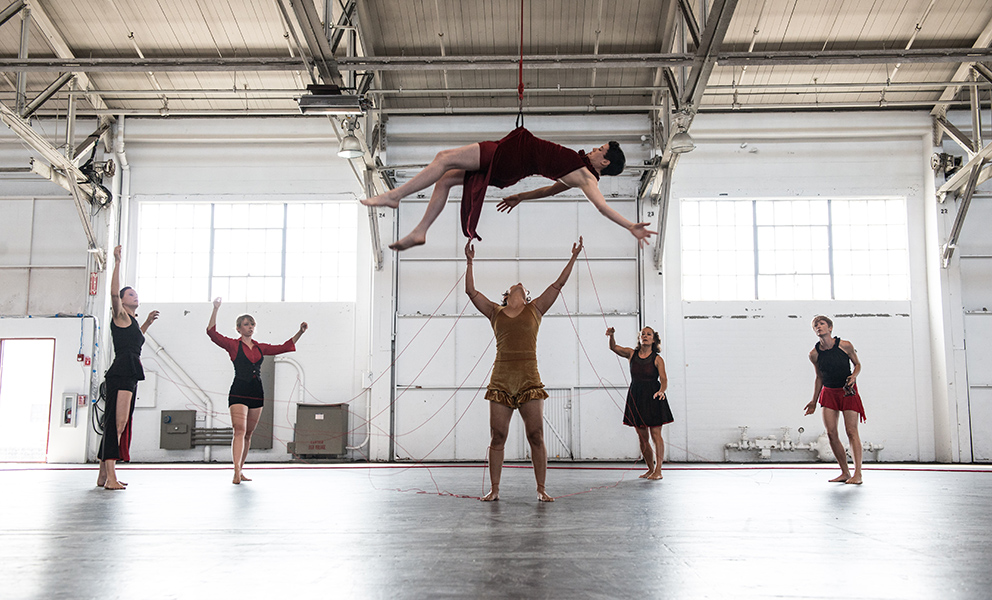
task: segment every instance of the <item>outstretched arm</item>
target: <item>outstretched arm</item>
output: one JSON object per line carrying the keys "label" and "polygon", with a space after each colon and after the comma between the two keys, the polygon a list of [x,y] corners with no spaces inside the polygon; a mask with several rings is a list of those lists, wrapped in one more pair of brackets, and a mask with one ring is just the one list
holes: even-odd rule
{"label": "outstretched arm", "polygon": [[222,297],[216,297],[213,302],[213,309],[208,323],[207,330],[216,329],[216,320],[219,309],[222,303]]}
{"label": "outstretched arm", "polygon": [[498,212],[509,212],[522,201],[536,199],[555,195],[568,189],[570,187],[557,180],[554,184],[534,190],[511,195],[503,199],[497,206]]}
{"label": "outstretched arm", "polygon": [[613,327],[609,327],[606,332],[609,339],[609,346],[611,351],[624,358],[629,359],[632,357],[634,350],[631,348],[624,347],[616,344],[614,337],[615,330]]}
{"label": "outstretched arm", "polygon": [[578,243],[573,245],[571,257],[556,281],[551,284],[538,298],[533,301],[534,306],[542,315],[546,313],[554,303],[560,291],[568,280],[574,264],[578,255],[581,251],[583,246],[583,238],[580,236]]}
{"label": "outstretched arm", "polygon": [[471,238],[466,245],[465,250],[467,265],[465,279],[465,291],[473,305],[486,317],[491,319],[495,304],[491,301],[475,288],[474,281],[473,263],[475,252]]}
{"label": "outstretched arm", "polygon": [[608,205],[598,186],[598,181],[584,168],[572,172],[561,178],[561,182],[569,186],[579,188],[598,210],[602,214],[612,221],[628,230],[636,238],[640,247],[648,246],[650,237],[658,232],[646,229],[651,224],[647,222],[633,223],[624,217],[614,209]]}

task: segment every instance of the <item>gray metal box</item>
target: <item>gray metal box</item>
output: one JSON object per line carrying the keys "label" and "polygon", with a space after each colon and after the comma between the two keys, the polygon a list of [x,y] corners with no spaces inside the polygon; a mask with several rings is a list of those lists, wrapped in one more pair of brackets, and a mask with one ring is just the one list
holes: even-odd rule
{"label": "gray metal box", "polygon": [[179,450],[193,448],[192,439],[192,434],[195,424],[196,410],[163,410],[161,414],[160,449]]}
{"label": "gray metal box", "polygon": [[294,437],[295,441],[290,451],[301,457],[319,457],[340,456],[346,453],[348,434],[348,404],[297,404],[297,416]]}

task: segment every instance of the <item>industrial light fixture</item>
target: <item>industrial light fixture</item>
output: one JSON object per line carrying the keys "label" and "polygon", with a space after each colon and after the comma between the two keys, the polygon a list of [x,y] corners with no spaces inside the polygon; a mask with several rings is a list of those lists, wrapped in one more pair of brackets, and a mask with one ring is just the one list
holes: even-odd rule
{"label": "industrial light fixture", "polygon": [[688,133],[688,129],[691,122],[691,115],[688,110],[684,109],[673,115],[671,120],[672,126],[676,131],[669,141],[669,148],[672,153],[677,154],[682,154],[694,150],[696,146],[693,139]]}
{"label": "industrial light fixture", "polygon": [[354,134],[356,123],[354,119],[347,119],[346,127],[347,134],[342,138],[337,155],[342,158],[349,159],[353,159],[361,157],[364,153],[364,149],[360,139]]}
{"label": "industrial light fixture", "polygon": [[692,151],[696,146],[691,136],[685,131],[685,130],[681,130],[671,138],[669,147],[672,153],[676,154],[680,154]]}
{"label": "industrial light fixture", "polygon": [[368,102],[363,96],[342,94],[339,86],[319,85],[308,85],[308,90],[311,94],[301,96],[298,100],[298,105],[301,113],[312,115],[359,115],[364,114],[368,107]]}

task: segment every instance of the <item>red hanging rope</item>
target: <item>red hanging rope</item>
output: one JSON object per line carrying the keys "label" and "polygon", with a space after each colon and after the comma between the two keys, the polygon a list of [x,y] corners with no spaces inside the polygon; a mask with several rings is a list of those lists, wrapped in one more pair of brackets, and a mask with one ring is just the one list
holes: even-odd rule
{"label": "red hanging rope", "polygon": [[524,93],[523,70],[523,44],[524,22],[524,0],[521,0],[520,23],[520,56],[518,64],[518,106],[517,127],[523,126],[523,105]]}

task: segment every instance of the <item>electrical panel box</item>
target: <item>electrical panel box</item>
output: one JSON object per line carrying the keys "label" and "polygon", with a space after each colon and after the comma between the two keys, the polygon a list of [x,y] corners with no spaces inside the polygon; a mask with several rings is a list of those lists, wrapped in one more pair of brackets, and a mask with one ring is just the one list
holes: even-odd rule
{"label": "electrical panel box", "polygon": [[192,437],[196,416],[196,410],[166,410],[161,412],[160,448],[170,450],[193,449]]}
{"label": "electrical panel box", "polygon": [[331,457],[344,455],[347,451],[348,427],[348,404],[301,404],[297,405],[297,416],[295,429],[294,442],[289,451],[301,457]]}

